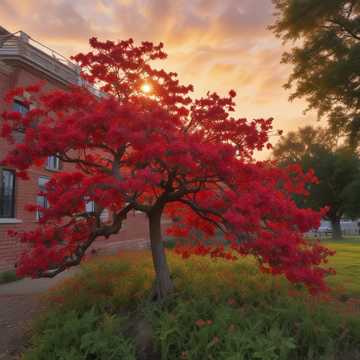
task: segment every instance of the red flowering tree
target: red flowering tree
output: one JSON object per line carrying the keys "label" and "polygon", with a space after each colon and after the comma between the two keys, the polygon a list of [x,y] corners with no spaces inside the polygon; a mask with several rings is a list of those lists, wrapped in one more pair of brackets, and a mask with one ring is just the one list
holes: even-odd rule
{"label": "red flowering tree", "polygon": [[[302,233],[319,225],[320,213],[297,208],[291,198],[292,194],[306,194],[305,183],[315,181],[311,173],[304,174],[299,167],[293,166],[285,170],[274,167],[271,163],[253,161],[253,152],[268,145],[268,135],[272,128],[271,119],[250,121],[233,118],[235,92],[231,91],[225,98],[210,92],[202,99],[194,100],[189,96],[193,87],[180,85],[176,74],[152,67],[150,62],[166,58],[162,44],[156,46],[146,41],[137,47],[132,40],[117,42],[101,42],[94,38],[89,41],[93,50],[87,54],[79,54],[73,58],[82,66],[82,75],[86,81],[100,88],[102,96],[95,96],[84,87],[74,87],[66,91],[53,91],[45,93],[35,86],[14,90],[6,99],[11,102],[14,95],[23,95],[36,106],[26,114],[3,112],[2,136],[11,141],[14,130],[24,131],[23,142],[15,144],[2,163],[16,168],[19,176],[24,176],[31,165],[41,165],[47,156],[56,154],[62,162],[74,165],[73,170],[54,174],[45,187],[49,208],[29,206],[29,210],[42,212],[39,225],[35,230],[13,234],[30,247],[20,258],[18,270],[19,274],[37,277],[52,277],[69,267],[79,264],[89,246],[99,237],[109,237],[119,231],[130,210],[137,210],[148,214],[151,247],[156,277],[155,296],[163,299],[173,288],[162,240],[161,221],[164,212],[177,220],[169,232],[174,235],[181,235],[189,240],[175,249],[185,257],[196,254],[234,259],[238,256],[251,254],[257,258],[262,269],[273,274],[283,274],[292,282],[305,284],[311,291],[325,290],[324,276],[332,271],[320,266],[331,252],[317,244],[308,244],[303,238]],[[205,240],[219,230],[223,233],[228,246]],[[84,201],[92,201],[97,205],[92,212],[85,211]],[[101,215],[106,208],[111,216],[106,221]]]}

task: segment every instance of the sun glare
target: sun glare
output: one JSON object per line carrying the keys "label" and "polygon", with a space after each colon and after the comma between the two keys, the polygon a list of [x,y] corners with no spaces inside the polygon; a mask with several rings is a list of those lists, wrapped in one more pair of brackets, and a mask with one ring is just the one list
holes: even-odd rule
{"label": "sun glare", "polygon": [[144,83],[141,87],[142,92],[146,94],[150,93],[152,90],[152,86],[150,84],[146,83]]}

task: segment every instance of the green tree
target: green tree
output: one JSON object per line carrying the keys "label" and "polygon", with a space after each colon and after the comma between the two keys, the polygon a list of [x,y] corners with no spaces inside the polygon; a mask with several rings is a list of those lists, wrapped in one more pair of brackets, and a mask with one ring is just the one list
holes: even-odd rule
{"label": "green tree", "polygon": [[289,131],[286,136],[282,136],[280,140],[273,149],[273,155],[280,163],[285,164],[300,162],[307,155],[313,154],[317,149],[320,146],[329,150],[337,146],[338,138],[331,132],[326,129],[319,127],[315,128],[311,126],[304,126],[306,127],[301,127],[296,131]]}
{"label": "green tree", "polygon": [[360,216],[360,160],[356,153],[350,148],[342,145],[337,146],[337,140],[328,129],[318,128],[318,129],[308,126],[292,132],[281,138],[278,144],[274,147],[273,155],[280,165],[285,166],[294,163],[298,163],[306,170],[313,169],[320,183],[309,186],[309,196],[304,198],[297,198],[296,200],[300,206],[318,209],[327,206],[329,210],[326,218],[331,221],[333,232],[333,238],[337,239],[341,238],[340,220],[344,215],[352,217]]}
{"label": "green tree", "polygon": [[332,128],[340,129],[345,133],[352,144],[356,144],[360,134],[360,0],[273,0],[276,9],[275,22],[270,28],[285,42],[293,42],[293,47],[283,54],[282,63],[293,65],[291,74],[285,86],[293,91],[289,99],[305,98],[309,104],[308,109],[317,109],[319,117],[327,115]]}

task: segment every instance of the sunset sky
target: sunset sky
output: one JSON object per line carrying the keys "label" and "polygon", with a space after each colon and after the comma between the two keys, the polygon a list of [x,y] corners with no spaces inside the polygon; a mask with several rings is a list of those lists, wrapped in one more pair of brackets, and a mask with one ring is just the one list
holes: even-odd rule
{"label": "sunset sky", "polygon": [[316,113],[302,114],[307,104],[303,101],[288,102],[289,92],[281,87],[289,75],[289,68],[279,62],[284,49],[283,45],[266,27],[273,22],[273,8],[270,0],[90,0],[0,0],[0,24],[11,31],[23,30],[32,37],[67,56],[88,49],[88,37],[95,36],[101,39],[119,40],[131,37],[137,40],[163,41],[169,56],[163,65],[166,69],[178,72],[180,79],[183,83],[194,83],[196,96],[203,94],[209,90],[215,90],[223,94],[233,87],[237,92],[238,115],[250,118],[275,117],[275,127],[287,131],[306,124],[316,123]]}

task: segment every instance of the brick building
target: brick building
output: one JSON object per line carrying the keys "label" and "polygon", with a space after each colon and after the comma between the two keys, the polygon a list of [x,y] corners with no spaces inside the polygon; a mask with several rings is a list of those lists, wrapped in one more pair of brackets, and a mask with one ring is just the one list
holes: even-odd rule
{"label": "brick building", "polygon": [[[45,80],[47,89],[64,89],[71,84],[79,84],[80,80],[77,66],[61,55],[36,41],[21,31],[12,34],[0,26],[0,114],[8,106],[3,99],[8,90],[20,86],[25,86]],[[13,268],[19,253],[23,250],[20,244],[9,237],[7,233],[9,229],[20,230],[28,230],[36,226],[38,215],[24,211],[24,205],[31,203],[45,204],[46,198],[38,196],[38,192],[44,185],[53,172],[68,170],[67,165],[60,166],[58,159],[54,157],[49,157],[44,168],[30,168],[29,173],[30,179],[25,181],[15,178],[15,172],[10,168],[0,168],[0,272]],[[148,246],[147,222],[143,214],[130,214],[121,232],[105,241],[98,240],[92,245],[96,248],[125,248],[144,247]],[[19,97],[11,106],[14,110],[22,112],[29,111]],[[10,147],[4,140],[0,138],[0,160],[7,153]],[[96,92],[96,88],[91,90]]]}

